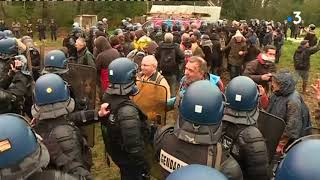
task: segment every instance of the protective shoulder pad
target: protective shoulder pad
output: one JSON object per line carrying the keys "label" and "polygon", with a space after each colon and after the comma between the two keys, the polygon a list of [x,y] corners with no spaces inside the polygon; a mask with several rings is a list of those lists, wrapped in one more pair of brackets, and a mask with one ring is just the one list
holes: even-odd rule
{"label": "protective shoulder pad", "polygon": [[74,131],[75,131],[75,127],[73,127],[70,125],[61,125],[57,126],[51,131],[50,136],[53,136],[58,139],[64,137],[68,137],[72,136]]}
{"label": "protective shoulder pad", "polygon": [[120,120],[124,120],[130,118],[128,119],[135,118],[139,118],[139,112],[137,108],[131,105],[125,105],[121,107],[120,107],[117,114],[118,114],[118,117]]}
{"label": "protective shoulder pad", "polygon": [[260,141],[264,141],[263,135],[261,133],[259,129],[254,126],[249,126],[245,128],[240,132],[239,137],[242,140],[246,143],[252,143]]}
{"label": "protective shoulder pad", "polygon": [[164,136],[168,133],[173,133],[174,129],[174,126],[172,125],[166,125],[157,130],[154,136],[154,147],[157,147],[155,148],[159,147],[162,140]]}

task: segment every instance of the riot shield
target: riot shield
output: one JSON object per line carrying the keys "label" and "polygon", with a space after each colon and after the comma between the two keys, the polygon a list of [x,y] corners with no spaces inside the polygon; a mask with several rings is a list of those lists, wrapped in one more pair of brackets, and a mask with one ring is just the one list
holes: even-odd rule
{"label": "riot shield", "polygon": [[265,139],[269,157],[269,161],[270,163],[273,158],[274,154],[279,141],[284,131],[285,127],[285,121],[280,118],[264,111],[261,111],[260,109],[259,116],[257,122],[258,128],[261,132]]}
{"label": "riot shield", "polygon": [[[69,70],[68,72],[64,74],[64,79],[69,83],[71,90],[71,94],[75,100],[76,102],[76,110],[82,110],[95,109],[96,93],[96,85],[97,73],[95,68],[90,66],[78,64],[70,63],[68,64]],[[92,148],[94,145],[94,138],[95,136],[94,125],[88,125],[90,126],[81,127],[82,132],[84,132],[84,133],[87,138],[89,144]]]}
{"label": "riot shield", "polygon": [[151,82],[137,81],[136,83],[139,89],[139,93],[135,96],[132,97],[132,99],[147,116],[149,121],[150,121],[155,124],[162,125],[162,126],[166,124],[166,109],[167,95],[167,91],[165,87]]}

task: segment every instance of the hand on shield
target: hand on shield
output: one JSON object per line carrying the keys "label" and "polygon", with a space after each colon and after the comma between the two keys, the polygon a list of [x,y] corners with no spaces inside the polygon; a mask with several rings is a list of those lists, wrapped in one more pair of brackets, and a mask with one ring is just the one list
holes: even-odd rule
{"label": "hand on shield", "polygon": [[311,85],[311,86],[314,90],[315,92],[315,96],[317,97],[315,97],[319,102],[320,100],[320,79],[317,79],[315,84]]}
{"label": "hand on shield", "polygon": [[99,117],[103,117],[107,116],[110,112],[109,108],[108,110],[109,104],[108,103],[104,103],[100,106],[100,110],[98,112]]}

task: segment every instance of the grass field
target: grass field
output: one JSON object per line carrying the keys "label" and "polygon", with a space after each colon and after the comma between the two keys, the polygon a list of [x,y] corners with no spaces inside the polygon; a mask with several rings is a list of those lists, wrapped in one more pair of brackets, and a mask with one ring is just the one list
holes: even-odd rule
{"label": "grass field", "polygon": [[[96,125],[96,144],[93,150],[94,165],[92,169],[95,179],[100,180],[114,180],[119,179],[119,172],[117,167],[113,163],[110,168],[106,166],[104,151],[104,147],[102,139],[99,125]],[[280,59],[280,63],[277,66],[278,70],[283,68],[288,69],[293,72],[294,72],[293,66],[293,62],[292,57],[295,51],[299,44],[299,41],[286,40],[282,50],[282,55]],[[311,57],[311,62],[310,83],[315,81],[314,80],[320,77],[320,52],[319,52]],[[312,95],[313,94],[311,88],[307,88],[310,92],[309,94],[304,96],[304,98],[312,113],[313,114],[314,109],[317,105]],[[56,42],[46,41],[46,50],[53,49],[57,47],[61,47],[62,43],[62,39],[60,39]],[[314,126],[320,127],[320,123],[313,121]],[[301,93],[301,84],[299,83],[297,87]],[[320,34],[318,30],[318,38]],[[38,44],[40,42],[35,42]]]}

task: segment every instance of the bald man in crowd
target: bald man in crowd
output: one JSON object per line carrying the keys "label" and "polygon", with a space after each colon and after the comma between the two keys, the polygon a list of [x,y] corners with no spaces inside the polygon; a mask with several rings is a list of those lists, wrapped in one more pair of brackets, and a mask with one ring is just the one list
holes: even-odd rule
{"label": "bald man in crowd", "polygon": [[153,55],[147,55],[142,59],[141,66],[141,71],[139,74],[137,79],[142,81],[149,82],[150,82],[164,86],[167,90],[167,97],[169,100],[170,96],[170,87],[164,76],[161,75],[157,70],[158,63],[156,59]]}

